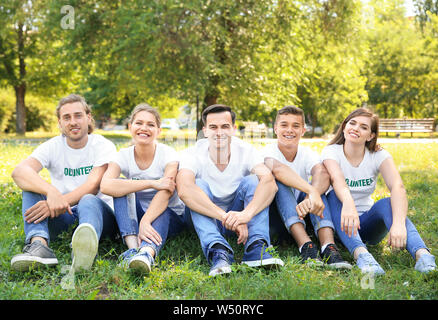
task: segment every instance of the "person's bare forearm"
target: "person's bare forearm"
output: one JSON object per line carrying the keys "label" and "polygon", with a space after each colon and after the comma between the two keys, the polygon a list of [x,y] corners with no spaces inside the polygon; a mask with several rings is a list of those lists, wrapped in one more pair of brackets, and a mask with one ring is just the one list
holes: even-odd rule
{"label": "person's bare forearm", "polygon": [[12,174],[12,178],[19,188],[24,191],[28,191],[40,194],[47,196],[48,192],[56,191],[60,192],[52,185],[41,177],[35,170],[30,167],[26,166],[22,166],[18,165],[14,170]]}
{"label": "person's bare forearm", "polygon": [[167,209],[170,197],[172,196],[170,192],[166,190],[161,190],[156,193],[151,202],[142,219],[147,219],[148,222],[151,223],[158,217]]}
{"label": "person's bare forearm", "polygon": [[310,184],[305,180],[297,173],[289,167],[283,164],[279,164],[275,162],[272,166],[272,172],[276,179],[285,185],[289,186],[295,189],[303,192],[307,194],[311,193],[313,187],[320,195],[326,192],[330,185],[330,176],[328,172],[322,164],[318,164],[313,167],[312,172],[312,180]]}
{"label": "person's bare forearm", "polygon": [[[310,193],[311,185],[293,170],[289,167],[283,164],[272,163],[272,165],[267,167],[272,167],[272,174],[274,175],[275,179],[285,185],[293,188],[303,192],[307,194]],[[265,160],[265,164],[269,163]]]}
{"label": "person's bare forearm", "polygon": [[213,218],[218,220],[223,221],[223,217],[225,213],[220,207],[214,204],[201,188],[194,183],[183,183],[177,176],[177,184],[178,194],[182,201],[192,210],[199,213]]}
{"label": "person's bare forearm", "polygon": [[120,197],[124,196],[128,194],[147,189],[153,188],[155,184],[155,180],[137,180],[117,179],[119,178],[112,179],[106,178],[103,179],[100,187],[102,193],[115,197]]}
{"label": "person's bare forearm", "polygon": [[408,204],[406,192],[404,186],[394,186],[391,191],[391,198],[390,198],[392,210],[393,218],[393,224],[398,224],[402,226],[405,226],[408,208]]}
{"label": "person's bare forearm", "polygon": [[87,194],[91,194],[95,195],[98,193],[102,177],[108,165],[102,165],[104,166],[95,167],[92,169],[85,183],[84,183],[75,189],[68,193],[64,194],[64,198],[68,201],[68,203],[72,206],[78,203],[83,196]]}
{"label": "person's bare forearm", "polygon": [[251,218],[258,214],[261,211],[271,204],[273,200],[278,189],[273,176],[271,174],[262,176],[261,177],[256,189],[252,200],[248,204],[244,210]]}
{"label": "person's bare forearm", "polygon": [[317,165],[315,165],[312,170],[312,178],[311,185],[317,190],[320,195],[324,194],[328,189],[330,186],[330,176],[326,168],[321,164]]}

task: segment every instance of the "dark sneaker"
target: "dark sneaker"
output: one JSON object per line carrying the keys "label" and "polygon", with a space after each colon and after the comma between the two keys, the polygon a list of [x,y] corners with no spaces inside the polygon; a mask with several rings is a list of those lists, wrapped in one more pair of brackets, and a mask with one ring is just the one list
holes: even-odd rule
{"label": "dark sneaker", "polygon": [[129,268],[139,272],[140,273],[148,274],[151,270],[154,263],[154,259],[148,252],[144,250],[145,251],[140,251],[132,257],[129,259],[129,263],[128,264]]}
{"label": "dark sneaker", "polygon": [[245,264],[251,267],[256,267],[265,266],[269,267],[280,266],[284,266],[284,262],[281,259],[272,257],[272,256],[268,251],[269,248],[263,240],[257,240],[248,247],[246,252],[245,252],[242,260],[242,264]]}
{"label": "dark sneaker", "polygon": [[345,261],[340,254],[338,249],[335,244],[329,244],[321,254],[322,259],[326,264],[328,267],[338,269],[351,269],[352,265]]}
{"label": "dark sneaker", "polygon": [[28,271],[32,265],[33,266],[38,267],[42,265],[50,266],[54,266],[58,264],[58,261],[52,249],[46,246],[41,242],[41,241],[37,240],[27,245],[23,248],[23,253],[14,256],[11,261],[11,266],[14,270],[19,271]]}
{"label": "dark sneaker", "polygon": [[209,254],[211,266],[209,274],[212,277],[223,274],[228,274],[232,272],[231,265],[234,261],[233,255],[226,250],[217,248],[211,248]]}
{"label": "dark sneaker", "polygon": [[98,251],[98,237],[96,232],[94,228],[91,224],[87,223],[83,223],[78,226],[73,234],[72,239],[72,248],[73,256],[72,267],[74,271],[86,270],[90,270]]}
{"label": "dark sneaker", "polygon": [[307,264],[311,266],[323,266],[323,261],[319,258],[318,254],[318,250],[314,243],[312,241],[308,241],[310,242],[305,243],[302,247],[300,255],[301,255],[301,260],[303,264]]}

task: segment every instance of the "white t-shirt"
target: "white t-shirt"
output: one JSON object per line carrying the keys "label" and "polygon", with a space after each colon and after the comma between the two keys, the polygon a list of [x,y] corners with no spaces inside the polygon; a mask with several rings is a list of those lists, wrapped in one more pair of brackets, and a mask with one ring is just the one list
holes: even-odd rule
{"label": "white t-shirt", "polygon": [[[147,169],[141,170],[138,166],[135,160],[134,151],[135,146],[120,149],[111,161],[117,164],[120,168],[122,173],[127,179],[138,180],[157,180],[163,177],[167,164],[178,161],[178,155],[176,151],[169,146],[157,142],[153,161]],[[146,210],[158,190],[151,188],[136,192],[136,194],[143,210]],[[175,192],[169,200],[168,207],[173,210],[176,214],[181,215],[184,213],[185,206],[178,196],[176,192]]]}
{"label": "white t-shirt", "polygon": [[[278,142],[265,146],[261,152],[265,159],[268,158],[272,158],[278,161],[283,164],[287,165],[306,181],[310,183],[312,174],[311,175],[312,168],[316,165],[321,163],[319,155],[314,151],[308,147],[298,145],[297,153],[294,160],[291,162],[286,159],[281,151],[278,147]],[[295,197],[298,198],[300,191],[295,189]]]}
{"label": "white t-shirt", "polygon": [[322,161],[328,159],[335,160],[339,165],[344,175],[347,185],[354,200],[359,215],[371,208],[374,203],[371,197],[372,194],[375,190],[380,166],[383,161],[392,156],[384,149],[374,152],[370,152],[366,147],[364,157],[361,163],[356,167],[352,166],[345,156],[343,149],[343,145],[333,144],[325,147],[322,152],[321,157]]}
{"label": "white t-shirt", "polygon": [[[37,147],[30,156],[39,161],[43,167],[49,170],[52,185],[58,189],[63,194],[69,193],[85,183],[92,168],[101,166],[107,164],[109,160],[117,151],[115,146],[111,141],[100,135],[96,134],[89,134],[86,146],[80,149],[74,149],[68,146],[65,135],[60,135],[52,138]],[[99,191],[97,196],[113,208],[113,198],[103,194]]]}
{"label": "white t-shirt", "polygon": [[207,139],[201,139],[193,146],[185,150],[181,154],[181,159],[179,169],[189,169],[195,174],[195,178],[200,178],[207,182],[214,197],[213,202],[226,211],[231,204],[235,196],[235,192],[244,177],[250,175],[255,166],[264,163],[263,158],[258,150],[254,146],[235,137],[231,138],[231,153],[228,165],[222,173],[213,162],[209,155],[209,143]]}

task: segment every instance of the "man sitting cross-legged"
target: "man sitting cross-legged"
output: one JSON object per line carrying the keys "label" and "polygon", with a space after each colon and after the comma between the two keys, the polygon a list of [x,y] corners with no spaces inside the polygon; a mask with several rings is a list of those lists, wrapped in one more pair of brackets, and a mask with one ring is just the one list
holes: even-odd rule
{"label": "man sitting cross-legged", "polygon": [[[17,185],[23,190],[22,209],[26,239],[23,253],[14,256],[11,261],[12,268],[18,271],[26,271],[33,265],[56,265],[58,261],[53,251],[48,247],[50,239],[54,239],[63,231],[67,230],[78,221],[78,226],[73,234],[72,241],[73,259],[72,268],[75,272],[80,269],[90,269],[98,250],[98,243],[101,235],[116,236],[117,228],[112,206],[112,198],[99,193],[99,186],[109,160],[116,149],[113,143],[100,135],[92,134],[93,128],[93,121],[90,108],[81,96],[72,94],[60,100],[56,110],[58,120],[58,124],[62,134],[50,139],[37,147],[29,157],[21,162],[13,171],[12,176]],[[44,168],[48,168],[51,179],[51,183],[44,180],[38,173]]]}
{"label": "man sitting cross-legged", "polygon": [[180,160],[179,172],[176,181],[179,196],[190,210],[194,226],[200,240],[203,252],[208,262],[211,266],[210,276],[231,272],[230,266],[234,260],[233,250],[224,237],[228,235],[237,234],[238,238],[237,242],[245,246],[242,262],[250,266],[284,265],[282,261],[271,256],[267,249],[270,245],[269,228],[269,206],[277,190],[273,176],[263,163],[263,159],[255,148],[249,144],[233,136],[235,132],[235,115],[229,106],[222,105],[213,105],[206,108],[202,115],[204,125],[203,132],[206,138],[198,141],[194,147],[188,148]]}

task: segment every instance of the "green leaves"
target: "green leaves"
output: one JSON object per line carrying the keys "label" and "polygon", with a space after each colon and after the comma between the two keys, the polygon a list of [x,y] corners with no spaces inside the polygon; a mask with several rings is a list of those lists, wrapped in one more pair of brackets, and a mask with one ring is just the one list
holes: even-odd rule
{"label": "green leaves", "polygon": [[[301,0],[297,1],[281,0],[212,1],[190,0],[135,0],[125,1],[71,0],[73,28],[62,28],[64,0],[29,1],[7,0],[0,7],[0,19],[5,28],[0,29],[0,85],[16,86],[25,81],[28,92],[58,98],[68,92],[81,92],[94,107],[97,116],[124,116],[139,102],[153,101],[160,110],[175,114],[182,104],[194,105],[197,97],[204,106],[213,103],[224,103],[233,106],[239,117],[270,124],[277,109],[288,104],[298,105],[306,111],[308,125],[322,126],[325,132],[331,132],[340,119],[353,109],[366,103],[384,117],[409,116],[420,117],[433,116],[437,111],[438,67],[436,61],[438,49],[438,22],[434,9],[435,2],[426,0],[416,1],[422,14],[427,11],[427,19],[419,13],[420,24],[404,16],[403,0],[370,1],[364,6],[360,0]],[[26,73],[20,73],[16,27],[22,23],[25,34],[21,52]],[[173,108],[167,103],[159,103],[162,99],[175,101]]]}
{"label": "green leaves", "polygon": [[438,97],[436,93],[438,89],[436,59],[435,53],[438,43],[438,37],[432,31],[436,23],[436,19],[426,23],[422,32],[414,20],[404,16],[403,2],[397,1],[388,1],[385,6],[374,4],[375,13],[372,20],[373,27],[368,29],[367,40],[369,48],[369,52],[364,73],[367,77],[367,88],[370,98],[369,102],[384,117],[433,117],[436,113]]}

